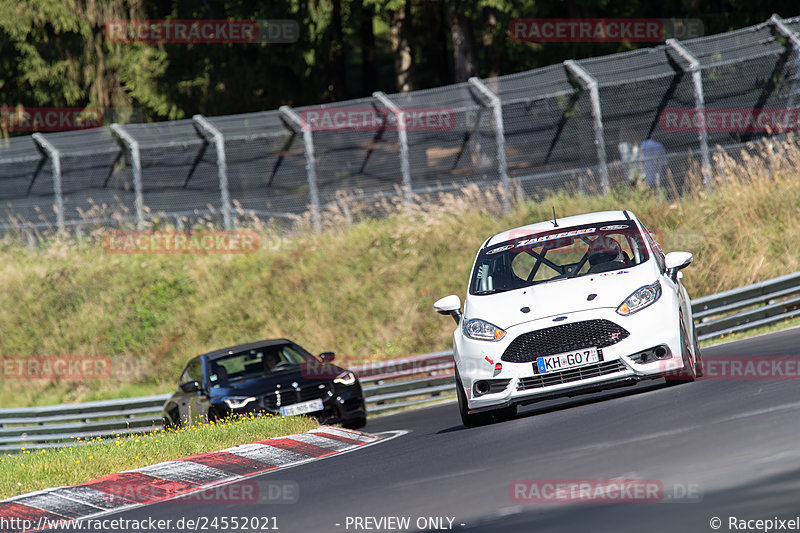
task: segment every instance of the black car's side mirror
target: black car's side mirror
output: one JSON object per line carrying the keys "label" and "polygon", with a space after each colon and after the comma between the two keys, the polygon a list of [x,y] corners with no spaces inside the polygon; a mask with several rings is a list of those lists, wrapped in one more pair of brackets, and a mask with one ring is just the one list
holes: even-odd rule
{"label": "black car's side mirror", "polygon": [[178,385],[183,392],[188,393],[196,392],[201,390],[201,386],[199,382],[195,381],[187,382]]}
{"label": "black car's side mirror", "polygon": [[318,357],[324,362],[332,362],[335,358],[335,353],[333,352],[322,352],[324,353],[320,353]]}

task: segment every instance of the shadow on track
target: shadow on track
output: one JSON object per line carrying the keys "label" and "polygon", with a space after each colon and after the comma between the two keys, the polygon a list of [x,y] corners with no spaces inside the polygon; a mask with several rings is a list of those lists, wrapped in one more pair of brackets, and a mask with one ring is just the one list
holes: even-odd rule
{"label": "shadow on track", "polygon": [[[668,386],[663,380],[657,380],[646,384],[639,383],[613,390],[614,391],[604,391],[585,395],[578,399],[567,398],[561,399],[542,400],[543,404],[546,401],[549,405],[523,411],[516,415],[512,420],[517,419],[522,419],[560,411],[568,409],[602,402],[608,400],[625,397],[632,396],[665,388]],[[465,430],[469,429],[462,425],[458,425],[438,431],[437,434],[444,434]],[[528,405],[521,408],[526,409]],[[554,405],[551,403],[558,402]]]}

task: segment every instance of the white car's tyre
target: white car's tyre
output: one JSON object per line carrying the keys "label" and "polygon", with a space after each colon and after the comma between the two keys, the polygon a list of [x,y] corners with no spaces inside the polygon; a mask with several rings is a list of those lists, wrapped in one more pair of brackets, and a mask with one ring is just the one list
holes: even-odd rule
{"label": "white car's tyre", "polygon": [[496,422],[512,420],[517,414],[517,405],[510,405],[512,406],[505,407],[492,412],[492,413]]}
{"label": "white car's tyre", "polygon": [[494,421],[491,413],[487,412],[471,414],[469,412],[469,408],[461,380],[457,370],[456,371],[455,378],[456,384],[458,403],[462,423],[468,428],[478,427],[490,424]]}
{"label": "white car's tyre", "polygon": [[458,402],[462,422],[467,428],[477,427],[490,424],[494,422],[499,422],[513,419],[517,413],[517,406],[513,405],[490,411],[472,414],[468,412],[468,405],[460,378],[456,369],[456,383]]}
{"label": "white car's tyre", "polygon": [[691,354],[690,342],[681,318],[679,321],[680,325],[680,332],[681,354],[683,364],[683,368],[674,372],[669,372],[665,377],[667,384],[676,384],[692,382],[696,379],[697,375],[696,366]]}
{"label": "white car's tyre", "polygon": [[699,378],[704,376],[705,372],[704,364],[702,358],[698,340],[697,335],[696,328],[695,326],[693,337],[694,344],[695,362],[695,369],[696,377]]}

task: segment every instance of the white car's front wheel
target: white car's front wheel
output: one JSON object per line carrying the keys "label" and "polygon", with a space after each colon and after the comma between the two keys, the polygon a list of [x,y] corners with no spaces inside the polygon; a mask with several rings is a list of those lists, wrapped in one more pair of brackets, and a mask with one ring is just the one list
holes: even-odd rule
{"label": "white car's front wheel", "polygon": [[493,419],[490,413],[486,412],[471,414],[469,412],[469,407],[458,370],[456,370],[455,377],[456,387],[459,410],[462,422],[467,428],[471,428],[478,427],[492,423]]}
{"label": "white car's front wheel", "polygon": [[512,419],[517,413],[517,406],[513,405],[491,411],[469,414],[469,407],[461,380],[457,370],[456,369],[455,377],[459,410],[462,422],[467,428],[479,427],[490,424],[496,421],[503,421]]}
{"label": "white car's front wheel", "polygon": [[681,317],[679,320],[680,326],[680,332],[681,354],[683,366],[679,371],[668,373],[665,377],[667,384],[676,384],[692,382],[697,378],[697,371],[696,362],[691,353],[691,348],[689,338],[687,334]]}

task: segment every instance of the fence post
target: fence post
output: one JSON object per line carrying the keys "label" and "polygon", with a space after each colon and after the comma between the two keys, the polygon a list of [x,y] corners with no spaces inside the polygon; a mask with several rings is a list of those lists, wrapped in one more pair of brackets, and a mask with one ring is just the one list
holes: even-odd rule
{"label": "fence post", "polygon": [[689,64],[689,71],[692,74],[696,112],[702,117],[701,123],[698,134],[698,138],[701,152],[703,180],[704,184],[708,190],[712,189],[710,160],[705,119],[705,109],[704,94],[702,80],[702,69],[699,61],[692,55],[690,51],[674,39],[667,39],[665,44],[672,49]]}
{"label": "fence post", "polygon": [[595,78],[573,60],[568,60],[563,63],[566,69],[579,79],[584,87],[589,92],[592,108],[592,115],[594,123],[595,143],[597,154],[597,159],[600,169],[601,187],[604,194],[608,193],[610,187],[609,176],[603,126],[598,84]]}
{"label": "fence post", "polygon": [[217,162],[220,192],[223,217],[223,222],[225,230],[231,230],[232,226],[231,219],[231,207],[226,158],[225,143],[224,134],[201,114],[197,114],[193,116],[193,122],[195,126],[200,132],[203,137],[210,135],[214,141],[217,157]]}
{"label": "fence post", "polygon": [[[800,68],[800,38],[796,33],[786,26],[781,17],[774,13],[768,21],[783,36],[787,38],[795,55],[794,64],[796,68]],[[797,72],[795,72],[789,92],[789,96],[785,108],[790,109],[794,108],[794,104],[797,93],[798,79]]]}
{"label": "fence post", "polygon": [[320,213],[320,206],[319,195],[317,187],[317,178],[313,138],[311,128],[291,107],[284,105],[279,108],[281,115],[287,120],[291,122],[294,126],[302,131],[306,164],[307,179],[309,184],[309,190],[312,220],[312,224],[315,232],[321,232]]}
{"label": "fence post", "polygon": [[137,229],[141,230],[144,229],[144,214],[142,174],[140,147],[139,143],[126,131],[122,125],[114,123],[110,127],[113,132],[121,139],[128,149],[131,162],[135,196],[135,208],[137,223]]}
{"label": "fence post", "polygon": [[40,133],[34,133],[31,138],[47,152],[52,164],[52,174],[55,200],[56,204],[56,220],[57,232],[62,233],[65,229],[65,222],[62,183],[61,152]]}
{"label": "fence post", "polygon": [[472,77],[467,81],[489,100],[493,113],[496,143],[498,171],[503,189],[503,208],[505,213],[509,214],[511,210],[510,195],[510,189],[505,148],[504,124],[502,113],[502,104],[498,95],[494,92],[478,77]]}
{"label": "fence post", "polygon": [[384,92],[380,91],[376,91],[371,95],[375,98],[395,115],[398,126],[398,137],[400,145],[400,159],[404,193],[404,199],[408,209],[413,201],[413,187],[410,169],[408,142],[405,116],[400,108],[390,100]]}

